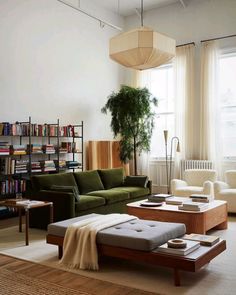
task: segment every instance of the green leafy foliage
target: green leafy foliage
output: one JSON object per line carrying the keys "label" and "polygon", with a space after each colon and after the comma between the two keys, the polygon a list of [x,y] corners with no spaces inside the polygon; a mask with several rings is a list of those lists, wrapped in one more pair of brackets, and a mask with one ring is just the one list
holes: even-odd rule
{"label": "green leafy foliage", "polygon": [[136,159],[136,154],[141,152],[150,150],[150,142],[154,125],[154,116],[155,114],[152,110],[152,105],[157,105],[157,99],[153,97],[147,88],[135,88],[125,85],[123,85],[118,93],[113,92],[108,98],[107,102],[101,111],[106,114],[109,110],[111,113],[111,128],[115,137],[119,134],[121,138],[120,143],[120,158],[122,162],[127,163],[130,159],[134,158],[135,174],[137,174]]}

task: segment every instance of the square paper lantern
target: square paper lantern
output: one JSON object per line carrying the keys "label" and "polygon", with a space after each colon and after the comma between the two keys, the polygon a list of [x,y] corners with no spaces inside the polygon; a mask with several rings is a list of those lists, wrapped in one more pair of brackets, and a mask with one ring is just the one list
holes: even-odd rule
{"label": "square paper lantern", "polygon": [[160,33],[156,32],[149,28],[145,27],[141,27],[118,35],[110,39],[110,58],[118,63],[130,68],[141,70],[157,67],[169,61],[175,56],[176,42],[175,40],[167,36]]}

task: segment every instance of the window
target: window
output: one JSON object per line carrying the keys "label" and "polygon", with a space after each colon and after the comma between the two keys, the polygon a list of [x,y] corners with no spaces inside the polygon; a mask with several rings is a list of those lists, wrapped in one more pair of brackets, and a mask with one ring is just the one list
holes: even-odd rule
{"label": "window", "polygon": [[174,76],[173,65],[170,64],[151,70],[150,85],[150,91],[158,100],[158,105],[155,109],[156,116],[155,121],[155,126],[152,137],[151,144],[150,156],[154,158],[165,158],[165,146],[164,139],[163,130],[168,130],[168,137],[169,139],[174,136],[175,128],[174,103]]}
{"label": "window", "polygon": [[223,154],[224,158],[231,159],[236,159],[236,84],[235,80],[236,74],[236,52],[232,54],[224,54],[220,56],[220,60],[219,67],[220,65],[219,80],[220,105],[221,111],[221,124],[222,144]]}

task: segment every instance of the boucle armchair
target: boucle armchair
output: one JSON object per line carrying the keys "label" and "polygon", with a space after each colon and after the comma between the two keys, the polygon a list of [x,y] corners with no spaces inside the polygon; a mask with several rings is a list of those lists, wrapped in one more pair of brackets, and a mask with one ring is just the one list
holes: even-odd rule
{"label": "boucle armchair", "polygon": [[216,171],[214,170],[202,169],[189,169],[184,171],[184,173],[183,180],[177,179],[173,179],[171,182],[171,193],[176,196],[179,196],[188,197],[192,194],[203,194],[210,195],[214,197],[213,183],[216,179]]}
{"label": "boucle armchair", "polygon": [[216,181],[214,184],[214,188],[215,198],[220,200],[224,200],[227,201],[228,205],[228,212],[236,213],[236,170],[229,170],[225,172],[225,182],[220,181]]}

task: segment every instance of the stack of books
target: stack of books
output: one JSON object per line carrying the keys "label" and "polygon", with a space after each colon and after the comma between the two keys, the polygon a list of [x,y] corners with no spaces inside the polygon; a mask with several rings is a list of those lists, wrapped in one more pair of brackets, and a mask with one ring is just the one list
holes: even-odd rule
{"label": "stack of books", "polygon": [[18,174],[27,173],[28,171],[27,172],[28,161],[26,160],[16,160],[15,165],[15,173]]}
{"label": "stack of books", "polygon": [[180,210],[193,211],[200,211],[204,210],[208,208],[208,204],[207,203],[195,202],[191,202],[193,201],[184,203],[183,204],[178,206],[178,207]]}
{"label": "stack of books", "polygon": [[218,242],[219,242],[220,238],[216,236],[204,235],[200,234],[196,234],[192,233],[193,234],[187,234],[182,238],[185,240],[189,240],[196,241],[200,242],[201,245],[206,246],[212,246]]}
{"label": "stack of books", "polygon": [[56,169],[55,164],[53,160],[45,160],[44,163],[44,169],[43,167],[44,172],[56,171]]}
{"label": "stack of books", "polygon": [[42,149],[42,145],[40,144],[30,144],[32,145],[28,145],[28,149],[30,150],[32,154],[39,154],[43,153]]}
{"label": "stack of books", "polygon": [[156,195],[152,195],[148,197],[148,200],[151,202],[163,202],[167,200],[167,199],[171,197],[171,195],[169,194],[154,194]]}
{"label": "stack of books", "polygon": [[200,247],[200,242],[196,241],[188,240],[187,242],[187,246],[184,248],[174,248],[168,247],[168,243],[166,243],[158,247],[155,251],[156,252],[166,253],[176,255],[181,255],[185,256],[194,251]]}
{"label": "stack of books", "polygon": [[208,203],[213,200],[212,196],[210,195],[209,195],[193,194],[189,196],[191,197],[189,198],[191,198],[193,202],[199,202]]}
{"label": "stack of books", "polygon": [[10,144],[7,142],[0,142],[0,155],[9,155],[10,153]]}
{"label": "stack of books", "polygon": [[43,146],[43,150],[45,154],[55,154],[55,148],[53,144],[47,144]]}
{"label": "stack of books", "polygon": [[31,172],[33,173],[42,172],[41,165],[40,166],[40,161],[32,161],[31,164]]}
{"label": "stack of books", "polygon": [[178,197],[172,196],[174,197],[167,198],[165,202],[167,203],[165,204],[172,205],[182,205],[184,203],[189,201],[189,199],[185,197]]}
{"label": "stack of books", "polygon": [[14,155],[26,155],[26,145],[12,145],[11,148],[11,154]]}

